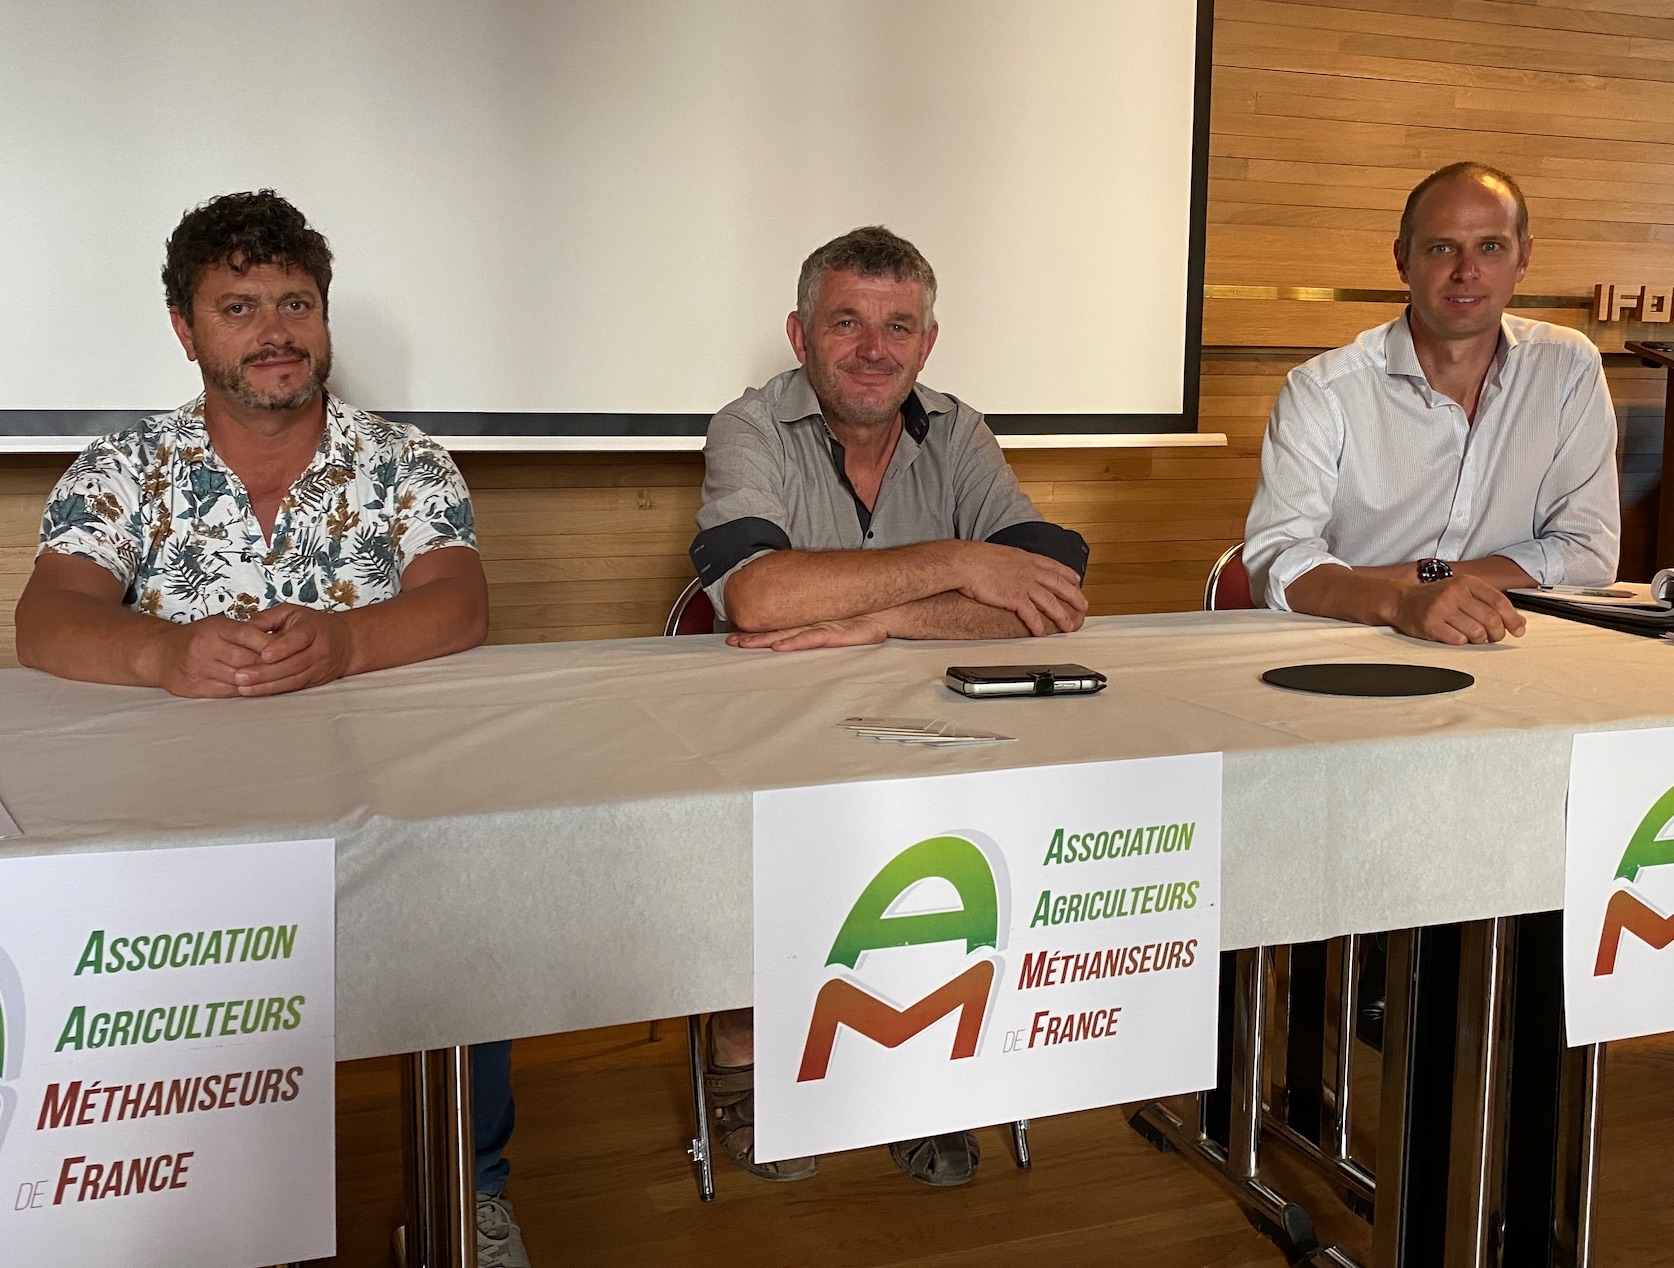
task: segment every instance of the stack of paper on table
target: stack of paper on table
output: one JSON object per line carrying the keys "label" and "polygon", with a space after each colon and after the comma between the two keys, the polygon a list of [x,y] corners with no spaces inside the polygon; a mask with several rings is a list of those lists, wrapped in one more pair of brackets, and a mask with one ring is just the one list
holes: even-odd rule
{"label": "stack of paper on table", "polygon": [[1674,569],[1663,569],[1648,583],[1620,582],[1598,587],[1554,586],[1510,590],[1509,594],[1515,606],[1626,632],[1653,635],[1674,634]]}
{"label": "stack of paper on table", "polygon": [[1015,737],[988,731],[970,729],[948,722],[929,719],[851,717],[835,725],[862,737],[886,742],[941,747],[1014,741]]}

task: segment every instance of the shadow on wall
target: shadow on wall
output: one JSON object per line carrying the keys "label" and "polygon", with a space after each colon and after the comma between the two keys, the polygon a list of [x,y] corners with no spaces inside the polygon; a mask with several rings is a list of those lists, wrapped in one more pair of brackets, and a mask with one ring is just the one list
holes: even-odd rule
{"label": "shadow on wall", "polygon": [[334,361],[331,389],[335,395],[357,407],[374,411],[403,409],[411,388],[411,348],[405,333],[380,310],[352,301],[332,304],[330,316]]}
{"label": "shadow on wall", "polygon": [[1637,402],[1618,406],[1622,524],[1620,579],[1632,581],[1649,581],[1656,569],[1655,548],[1658,531],[1664,423],[1663,406]]}

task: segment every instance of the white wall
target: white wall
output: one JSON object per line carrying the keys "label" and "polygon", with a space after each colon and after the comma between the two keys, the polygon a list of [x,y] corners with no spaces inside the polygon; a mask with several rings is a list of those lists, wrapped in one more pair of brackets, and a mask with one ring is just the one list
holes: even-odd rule
{"label": "white wall", "polygon": [[164,240],[185,208],[225,191],[271,185],[299,205],[337,250],[331,312],[342,393],[360,405],[387,410],[707,412],[792,362],[782,332],[802,257],[855,224],[882,222],[918,243],[941,278],[941,338],[924,379],[993,413],[1179,411],[1184,347],[1195,0],[418,0],[295,0],[275,7],[234,0],[60,0],[0,8],[0,409],[137,409],[172,406],[198,390],[166,322],[158,273]]}

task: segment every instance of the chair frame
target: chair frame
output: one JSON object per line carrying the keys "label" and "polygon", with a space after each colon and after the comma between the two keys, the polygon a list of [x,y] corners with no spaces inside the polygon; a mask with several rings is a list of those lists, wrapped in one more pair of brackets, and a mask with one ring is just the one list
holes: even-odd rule
{"label": "chair frame", "polygon": [[1244,547],[1244,541],[1239,541],[1222,553],[1212,566],[1206,581],[1202,605],[1203,611],[1215,611],[1224,610],[1217,606],[1218,591],[1223,573],[1236,560],[1241,560]]}
{"label": "chair frame", "polygon": [[701,579],[694,577],[683,589],[671,608],[663,630],[663,637],[673,637],[679,634],[679,624],[687,608],[703,589]]}

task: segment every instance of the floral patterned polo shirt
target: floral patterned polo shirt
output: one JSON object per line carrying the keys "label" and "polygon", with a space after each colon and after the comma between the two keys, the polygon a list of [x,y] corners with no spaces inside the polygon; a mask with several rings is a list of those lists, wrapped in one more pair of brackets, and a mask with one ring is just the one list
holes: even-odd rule
{"label": "floral patterned polo shirt", "polygon": [[90,558],[128,584],[124,602],[134,609],[181,623],[219,614],[244,619],[283,602],[332,611],[363,606],[398,595],[403,571],[418,556],[445,546],[476,547],[472,506],[464,479],[446,451],[415,428],[390,422],[326,395],[327,422],[318,453],[281,502],[271,543],[264,538],[240,479],[214,453],[203,420],[203,398],[91,443],[56,484],[44,513],[39,550]]}

